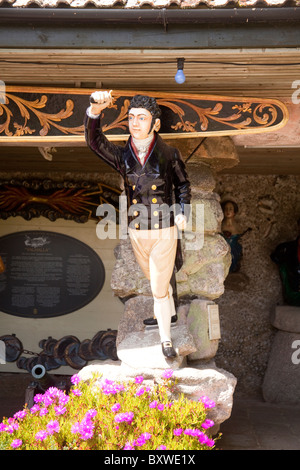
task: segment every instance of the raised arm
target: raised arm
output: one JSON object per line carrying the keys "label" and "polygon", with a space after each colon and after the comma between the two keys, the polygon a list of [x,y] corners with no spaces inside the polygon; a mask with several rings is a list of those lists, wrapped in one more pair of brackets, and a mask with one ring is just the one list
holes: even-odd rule
{"label": "raised arm", "polygon": [[102,111],[110,105],[112,101],[111,91],[107,92],[97,91],[92,94],[90,100],[90,106],[87,110],[85,118],[85,137],[87,144],[92,151],[100,158],[116,170],[121,173],[122,153],[122,148],[110,142],[106,137],[102,131],[100,118]]}

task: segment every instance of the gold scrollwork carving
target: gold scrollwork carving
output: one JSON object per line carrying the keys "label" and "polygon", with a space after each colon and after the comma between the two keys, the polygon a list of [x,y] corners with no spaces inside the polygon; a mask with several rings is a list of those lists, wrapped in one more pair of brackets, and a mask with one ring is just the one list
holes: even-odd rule
{"label": "gold scrollwork carving", "polygon": [[[152,93],[142,92],[155,97],[162,110],[162,136],[176,138],[221,135],[233,135],[239,133],[256,133],[277,130],[285,125],[288,120],[288,111],[284,104],[274,99],[245,98],[190,94],[181,95],[177,93]],[[93,90],[46,88],[34,89],[30,87],[7,87],[4,102],[0,103],[0,141],[4,142],[9,140],[18,143],[26,141],[39,142],[84,142],[84,132],[83,119],[85,110],[89,103],[89,96]],[[104,110],[102,114],[102,127],[109,139],[122,140],[128,137],[128,129],[127,114],[131,97],[141,92],[113,90],[113,101],[110,107]]]}
{"label": "gold scrollwork carving", "polygon": [[[270,103],[259,103],[252,113],[251,103],[244,103],[241,105],[237,104],[232,106],[233,113],[228,116],[222,116],[223,104],[220,102],[213,107],[203,108],[183,100],[176,100],[176,103],[180,103],[186,105],[196,113],[199,119],[201,130],[204,132],[208,130],[210,120],[211,121],[216,121],[237,130],[246,130],[252,125],[262,128],[271,127],[277,119],[278,114],[274,105]],[[185,112],[182,108],[173,102],[167,102],[163,100],[158,100],[159,104],[170,108],[173,112],[179,116],[180,120],[176,125],[171,125],[172,129],[176,130],[181,129],[186,132],[196,132],[196,127],[197,121],[193,122],[183,120]],[[240,120],[246,112],[251,115],[240,121]],[[263,115],[261,118],[259,114]]]}
{"label": "gold scrollwork carving", "polygon": [[[27,124],[31,117],[30,112],[32,112],[38,119],[41,126],[39,133],[40,136],[46,136],[52,126],[56,128],[65,134],[83,134],[83,126],[71,127],[67,127],[57,124],[61,121],[68,118],[73,114],[74,107],[74,103],[70,98],[66,102],[66,107],[55,114],[39,111],[46,106],[48,99],[46,95],[42,95],[42,97],[33,101],[26,100],[10,93],[5,93],[5,104],[0,104],[0,117],[5,111],[6,115],[6,120],[0,127],[0,135],[3,131],[8,136],[19,136],[27,134],[33,134],[36,130],[30,128]],[[14,134],[10,131],[10,124],[13,114],[8,107],[10,100],[16,104],[20,112],[21,117],[25,120],[22,125],[14,121],[13,125],[16,130]]]}

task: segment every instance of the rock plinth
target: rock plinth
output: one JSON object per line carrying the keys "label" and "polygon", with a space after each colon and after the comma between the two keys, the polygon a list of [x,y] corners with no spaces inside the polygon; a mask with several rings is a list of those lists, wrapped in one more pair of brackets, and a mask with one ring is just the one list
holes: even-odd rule
{"label": "rock plinth", "polygon": [[266,371],[263,382],[263,397],[267,402],[276,403],[282,403],[296,405],[300,405],[300,390],[299,386],[300,380],[300,307],[287,306],[277,306],[275,311],[271,317],[271,324],[278,329],[275,335]]}
{"label": "rock plinth", "polygon": [[[213,420],[215,424],[215,431],[217,431],[219,425],[230,417],[232,406],[233,394],[236,384],[236,378],[230,373],[216,367],[213,362],[211,364],[204,366],[186,367],[175,370],[172,377],[176,380],[176,386],[170,399],[176,399],[182,393],[188,398],[192,400],[197,401],[204,396],[215,402],[215,406],[207,411],[208,418]],[[162,382],[162,370],[150,368],[132,368],[121,362],[108,361],[94,362],[83,368],[79,373],[82,380],[89,381],[96,374],[100,374],[103,378],[118,382],[128,382],[133,380],[138,376],[143,376],[145,383],[150,386]]]}

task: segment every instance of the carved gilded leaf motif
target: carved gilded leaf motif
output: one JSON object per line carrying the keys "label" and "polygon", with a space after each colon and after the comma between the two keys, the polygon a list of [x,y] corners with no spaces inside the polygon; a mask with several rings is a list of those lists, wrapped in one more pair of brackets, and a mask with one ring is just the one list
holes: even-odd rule
{"label": "carved gilded leaf motif", "polygon": [[[162,112],[160,133],[166,137],[193,137],[258,133],[277,130],[285,125],[288,120],[288,112],[286,106],[278,100],[187,94],[180,95],[175,93],[152,93],[142,92],[156,98]],[[90,95],[94,90],[44,88],[38,89],[27,87],[6,87],[5,103],[0,103],[0,142],[11,141],[18,143],[26,141],[31,142],[46,142],[50,141],[61,142],[68,141],[85,142],[83,121]],[[113,100],[110,106],[103,111],[101,120],[102,128],[109,139],[126,139],[129,133],[128,129],[127,114],[131,97],[141,92],[131,92],[116,90],[112,92]]]}

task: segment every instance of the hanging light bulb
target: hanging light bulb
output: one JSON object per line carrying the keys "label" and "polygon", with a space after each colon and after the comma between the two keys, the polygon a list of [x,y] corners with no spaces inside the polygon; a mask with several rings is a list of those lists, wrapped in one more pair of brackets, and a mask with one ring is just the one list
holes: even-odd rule
{"label": "hanging light bulb", "polygon": [[176,83],[181,84],[183,84],[185,81],[185,76],[183,71],[184,65],[184,58],[178,58],[177,61],[177,72],[175,76],[175,79]]}

